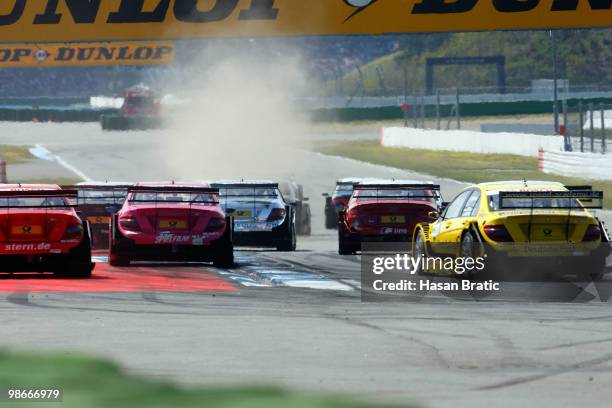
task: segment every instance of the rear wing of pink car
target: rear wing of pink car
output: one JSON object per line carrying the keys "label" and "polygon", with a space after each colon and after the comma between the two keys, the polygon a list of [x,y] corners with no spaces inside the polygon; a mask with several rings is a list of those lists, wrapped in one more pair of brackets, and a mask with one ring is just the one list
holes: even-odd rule
{"label": "rear wing of pink car", "polygon": [[[128,195],[127,200],[131,203],[183,203],[187,204],[208,203],[218,203],[218,199],[214,197],[219,195],[219,189],[214,187],[208,187],[174,186],[130,186],[127,191]],[[189,198],[185,199],[186,194]]]}

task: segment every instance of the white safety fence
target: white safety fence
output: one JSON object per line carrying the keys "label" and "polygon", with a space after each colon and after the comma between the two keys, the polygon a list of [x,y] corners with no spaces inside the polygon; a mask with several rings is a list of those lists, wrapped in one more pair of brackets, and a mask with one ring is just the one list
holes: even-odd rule
{"label": "white safety fence", "polygon": [[[593,129],[602,129],[602,117],[601,110],[593,110]],[[603,125],[605,129],[612,129],[612,110],[604,110],[603,113]],[[588,130],[591,126],[591,120],[589,112],[585,112],[585,117],[583,129]]]}
{"label": "white safety fence", "polygon": [[612,179],[612,159],[609,155],[594,153],[552,151],[544,149],[540,149],[538,159],[538,169],[544,173],[548,173],[571,177],[577,177],[591,179],[607,180]]}
{"label": "white safety fence", "polygon": [[533,157],[537,157],[539,148],[543,148],[548,151],[562,151],[564,147],[563,137],[515,133],[484,133],[475,131],[459,130],[444,131],[440,130],[428,130],[398,127],[381,128],[381,145],[388,147],[397,147],[419,149],[455,151],[491,154],[512,154]]}

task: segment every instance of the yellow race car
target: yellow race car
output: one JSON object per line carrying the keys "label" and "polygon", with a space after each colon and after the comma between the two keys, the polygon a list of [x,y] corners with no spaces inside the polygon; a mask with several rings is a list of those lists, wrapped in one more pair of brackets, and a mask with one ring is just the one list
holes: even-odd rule
{"label": "yellow race car", "polygon": [[[414,230],[412,250],[414,258],[424,258],[416,270],[426,273],[461,274],[472,275],[483,271],[515,276],[533,277],[538,274],[561,276],[572,273],[582,278],[600,279],[604,274],[607,256],[612,252],[607,232],[602,223],[589,210],[603,208],[603,191],[593,191],[590,186],[566,187],[560,183],[540,181],[507,181],[477,184],[464,189],[440,214],[433,212],[429,215],[437,221],[417,224]],[[469,268],[452,268],[458,262],[449,262],[450,268],[435,259],[455,260],[476,259],[470,262]]]}

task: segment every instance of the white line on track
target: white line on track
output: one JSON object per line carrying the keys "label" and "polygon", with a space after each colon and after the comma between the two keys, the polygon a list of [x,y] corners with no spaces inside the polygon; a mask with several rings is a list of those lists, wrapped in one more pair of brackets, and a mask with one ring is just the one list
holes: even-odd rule
{"label": "white line on track", "polygon": [[35,146],[29,149],[30,153],[34,156],[42,160],[51,161],[55,162],[67,170],[73,173],[86,182],[94,181],[86,175],[80,170],[67,162],[59,156],[54,154],[40,144],[36,144]]}

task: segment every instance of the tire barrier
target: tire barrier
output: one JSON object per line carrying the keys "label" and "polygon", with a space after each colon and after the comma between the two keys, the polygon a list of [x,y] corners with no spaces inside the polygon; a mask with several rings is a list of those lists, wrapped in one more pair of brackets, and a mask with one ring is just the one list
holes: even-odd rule
{"label": "tire barrier", "polygon": [[575,177],[600,180],[612,180],[612,161],[609,155],[605,154],[595,153],[567,152],[544,149],[540,149],[538,157],[538,169],[545,173],[560,175],[570,177]]}
{"label": "tire barrier", "polygon": [[96,122],[100,120],[100,116],[104,114],[109,114],[117,111],[112,109],[104,110],[83,109],[73,110],[51,109],[43,109],[23,108],[19,109],[5,108],[0,108],[0,121],[25,122]]}
{"label": "tire barrier", "polygon": [[[500,116],[531,114],[547,114],[553,112],[553,101],[516,101],[514,102],[488,102],[460,103],[461,117]],[[320,122],[371,120],[401,120],[405,117],[399,105],[391,106],[360,108],[343,108],[313,109],[310,114],[313,121]],[[572,106],[577,105],[581,100],[583,104],[593,103],[597,106],[601,103],[612,104],[612,98],[591,98],[587,99],[568,99],[567,104]],[[447,118],[451,115],[452,105],[440,105],[440,117]],[[436,118],[436,105],[426,105],[425,110],[425,117]]]}
{"label": "tire barrier", "polygon": [[102,129],[106,131],[116,131],[139,130],[145,130],[158,129],[163,126],[163,122],[162,118],[155,116],[148,116],[144,115],[140,116],[126,116],[115,114],[109,114],[100,116],[100,121]]}

